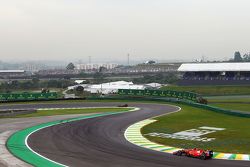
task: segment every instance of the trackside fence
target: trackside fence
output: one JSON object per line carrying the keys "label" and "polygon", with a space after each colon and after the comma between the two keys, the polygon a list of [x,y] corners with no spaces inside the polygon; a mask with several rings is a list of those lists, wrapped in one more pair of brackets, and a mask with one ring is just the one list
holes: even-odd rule
{"label": "trackside fence", "polygon": [[[144,91],[140,90],[133,90],[133,91],[125,89],[120,89],[118,95],[105,97],[90,97],[82,98],[68,99],[58,98],[58,94],[54,92],[50,93],[31,93],[9,94],[0,94],[0,102],[7,103],[23,101],[23,102],[28,101],[41,101],[74,100],[116,100],[141,101],[145,101],[166,102],[170,102],[179,104],[183,104],[195,107],[212,111],[219,113],[236,116],[250,118],[250,113],[238,111],[230,110],[204,104],[196,103],[196,99],[198,95],[193,93],[188,92],[184,95],[186,96],[181,96],[181,94],[175,93],[171,93],[171,95],[166,94],[167,91],[147,90]],[[178,91],[174,91],[172,92],[176,92]]]}
{"label": "trackside fence", "polygon": [[178,91],[170,90],[143,90],[125,89],[119,89],[118,92],[119,95],[132,96],[149,97],[167,97],[174,98],[185,99],[193,101],[197,101],[196,100],[199,95],[195,93],[191,92]]}
{"label": "trackside fence", "polygon": [[42,100],[57,99],[58,97],[57,93],[56,92],[52,92],[50,93],[1,93],[0,96],[0,101],[27,101],[38,100]]}

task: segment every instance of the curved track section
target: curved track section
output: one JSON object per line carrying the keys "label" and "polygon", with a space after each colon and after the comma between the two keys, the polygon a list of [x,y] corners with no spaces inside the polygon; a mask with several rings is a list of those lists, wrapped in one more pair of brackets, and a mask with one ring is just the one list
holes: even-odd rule
{"label": "curved track section", "polygon": [[[231,167],[235,166],[240,167],[246,167],[250,165],[250,162],[244,162],[217,160],[213,160],[203,161],[196,159],[172,156],[172,155],[141,148],[130,143],[124,138],[124,130],[130,125],[142,120],[177,110],[177,107],[157,104],[140,104],[132,103],[128,105],[141,108],[141,110],[139,111],[95,118],[63,124],[43,129],[31,135],[28,140],[28,145],[34,150],[40,154],[50,159],[68,166],[85,167],[167,167],[188,166],[197,167],[220,166]],[[91,106],[113,106],[118,104],[116,103],[91,103],[89,104],[79,104],[73,107]],[[41,105],[27,106],[21,105],[21,107],[41,108]],[[55,107],[71,107],[73,106],[57,106]],[[45,106],[49,108],[53,106]]]}

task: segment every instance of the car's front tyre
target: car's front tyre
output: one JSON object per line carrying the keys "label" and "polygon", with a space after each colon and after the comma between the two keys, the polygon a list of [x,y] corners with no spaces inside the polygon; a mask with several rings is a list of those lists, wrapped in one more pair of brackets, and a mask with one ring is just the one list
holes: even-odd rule
{"label": "car's front tyre", "polygon": [[182,151],[179,151],[175,154],[178,156],[182,156]]}

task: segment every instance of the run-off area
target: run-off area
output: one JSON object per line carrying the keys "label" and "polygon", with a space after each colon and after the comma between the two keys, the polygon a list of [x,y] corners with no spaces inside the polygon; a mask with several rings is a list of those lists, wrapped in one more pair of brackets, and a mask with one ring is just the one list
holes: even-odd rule
{"label": "run-off area", "polygon": [[[157,121],[142,128],[142,134],[149,140],[160,144],[174,146],[172,147],[187,148],[192,148],[197,147],[205,149],[212,149],[218,152],[250,154],[250,130],[250,118],[239,117],[216,113],[208,110],[200,109],[184,105],[177,105],[182,108],[180,112],[175,113],[155,118]],[[204,127],[210,127],[210,129],[204,129]]]}

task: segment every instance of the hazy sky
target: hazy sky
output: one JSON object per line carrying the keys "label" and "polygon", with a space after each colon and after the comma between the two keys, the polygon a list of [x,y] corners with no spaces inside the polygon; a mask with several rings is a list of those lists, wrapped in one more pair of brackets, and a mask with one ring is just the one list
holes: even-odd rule
{"label": "hazy sky", "polygon": [[8,61],[13,60],[58,60],[75,61],[80,59],[84,62],[88,62],[88,57],[91,56],[93,62],[99,62],[126,61],[126,55],[129,51],[131,55],[131,60],[144,60],[148,59],[167,60],[192,60],[204,57],[211,60],[216,59],[225,59],[233,56],[234,51],[238,50],[244,53],[250,51],[250,0],[0,0],[0,60]]}

